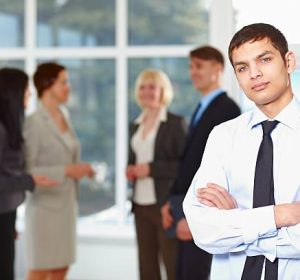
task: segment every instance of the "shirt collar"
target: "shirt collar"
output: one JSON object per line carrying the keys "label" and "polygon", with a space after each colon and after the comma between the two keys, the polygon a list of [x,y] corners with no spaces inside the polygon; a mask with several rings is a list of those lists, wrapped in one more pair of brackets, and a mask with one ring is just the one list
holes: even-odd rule
{"label": "shirt collar", "polygon": [[[158,119],[160,122],[164,122],[167,121],[167,109],[164,107],[163,106],[160,110],[158,117]],[[143,119],[145,115],[145,113],[143,110],[140,114],[134,121],[135,124],[141,124]]]}
{"label": "shirt collar", "polygon": [[219,95],[225,91],[221,88],[219,88],[217,89],[213,91],[212,91],[206,95],[201,98],[201,105],[202,107],[206,107],[206,105],[207,105],[215,98]]}
{"label": "shirt collar", "polygon": [[[298,99],[294,96],[290,103],[273,119],[276,120],[283,124],[292,128],[296,128],[298,124],[300,115],[300,104]],[[255,107],[252,112],[252,116],[250,117],[248,125],[250,130],[251,129],[259,124],[264,121],[268,120],[269,118],[260,110],[255,106]]]}

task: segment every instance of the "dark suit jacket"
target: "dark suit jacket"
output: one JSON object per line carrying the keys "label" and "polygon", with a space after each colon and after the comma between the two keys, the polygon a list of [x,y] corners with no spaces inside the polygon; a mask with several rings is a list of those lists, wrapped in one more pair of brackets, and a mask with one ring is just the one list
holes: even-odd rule
{"label": "dark suit jacket", "polygon": [[[155,190],[157,202],[159,206],[163,205],[167,198],[171,187],[173,185],[174,181],[177,176],[179,163],[183,150],[186,132],[186,123],[182,117],[168,112],[166,121],[160,123],[155,142],[154,160],[150,164],[150,175],[154,180]],[[129,153],[128,164],[136,164],[136,157],[134,152],[131,147],[130,141],[129,142]],[[132,123],[130,126],[130,140],[138,128],[138,124]],[[133,184],[133,191],[134,193],[135,184]]]}
{"label": "dark suit jacket", "polygon": [[[194,176],[200,165],[208,137],[211,131],[216,125],[236,117],[240,114],[240,109],[232,99],[228,97],[225,92],[215,98],[204,112],[201,118],[186,139],[184,151],[177,178],[170,192],[170,196],[182,196],[182,201],[191,183]],[[176,211],[176,216],[184,217],[182,207],[182,203],[176,205],[172,205],[174,211]]]}
{"label": "dark suit jacket", "polygon": [[34,184],[32,177],[24,172],[24,155],[22,150],[14,150],[10,148],[8,144],[7,133],[5,128],[1,122],[0,125],[0,213],[4,213],[15,210],[23,201],[25,197],[24,190],[33,190]]}

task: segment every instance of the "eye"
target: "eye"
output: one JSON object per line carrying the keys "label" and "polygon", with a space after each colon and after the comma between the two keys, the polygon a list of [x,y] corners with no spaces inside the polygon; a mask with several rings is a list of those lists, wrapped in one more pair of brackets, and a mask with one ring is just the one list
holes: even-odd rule
{"label": "eye", "polygon": [[246,70],[246,66],[241,66],[236,68],[236,72],[241,73],[245,71]]}
{"label": "eye", "polygon": [[271,61],[271,57],[265,57],[261,59],[261,62],[264,63]]}

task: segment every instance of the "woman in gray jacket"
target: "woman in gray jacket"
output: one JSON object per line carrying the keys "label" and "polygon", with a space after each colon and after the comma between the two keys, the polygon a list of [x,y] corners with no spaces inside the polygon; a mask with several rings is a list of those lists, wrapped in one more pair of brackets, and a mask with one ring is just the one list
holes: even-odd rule
{"label": "woman in gray jacket", "polygon": [[29,194],[26,204],[26,254],[29,271],[27,280],[44,279],[53,279],[60,280],[65,279],[69,267],[75,260],[77,204],[78,180],[85,176],[93,177],[93,171],[89,163],[80,162],[80,144],[67,113],[66,108],[61,107],[68,99],[70,92],[70,88],[68,80],[68,73],[65,67],[56,63],[48,62],[39,65],[34,75],[34,81],[40,101],[39,107],[25,122],[24,134],[26,142],[26,163],[28,170],[37,174],[44,174],[60,182],[59,186],[52,190],[40,188]]}
{"label": "woman in gray jacket", "polygon": [[55,181],[49,180],[45,177],[41,176],[32,176],[24,171],[24,164],[22,127],[24,116],[24,107],[30,94],[28,90],[28,76],[21,70],[9,68],[4,68],[0,70],[0,278],[7,280],[14,280],[14,241],[16,236],[15,225],[17,207],[23,202],[26,190],[33,191],[35,184],[47,187],[51,187],[57,184]]}

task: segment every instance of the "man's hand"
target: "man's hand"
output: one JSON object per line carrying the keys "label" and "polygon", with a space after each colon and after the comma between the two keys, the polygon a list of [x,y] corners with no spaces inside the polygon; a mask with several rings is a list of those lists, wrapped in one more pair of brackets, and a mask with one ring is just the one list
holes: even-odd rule
{"label": "man's hand", "polygon": [[219,209],[225,209],[227,210],[237,208],[237,203],[233,196],[227,192],[224,188],[216,184],[210,183],[208,183],[206,188],[199,188],[196,195],[199,202],[206,205],[211,207],[215,207]]}
{"label": "man's hand", "polygon": [[174,221],[170,211],[170,203],[168,202],[166,202],[162,207],[160,211],[161,213],[162,221],[162,225],[165,230],[171,227]]}
{"label": "man's hand", "polygon": [[176,235],[178,239],[184,241],[188,241],[192,240],[192,235],[190,230],[188,226],[188,224],[185,218],[182,218],[177,224],[176,231]]}
{"label": "man's hand", "polygon": [[275,205],[274,208],[274,212],[276,227],[279,228],[284,227],[293,226],[300,223],[300,202],[296,202],[288,204],[283,204]]}

